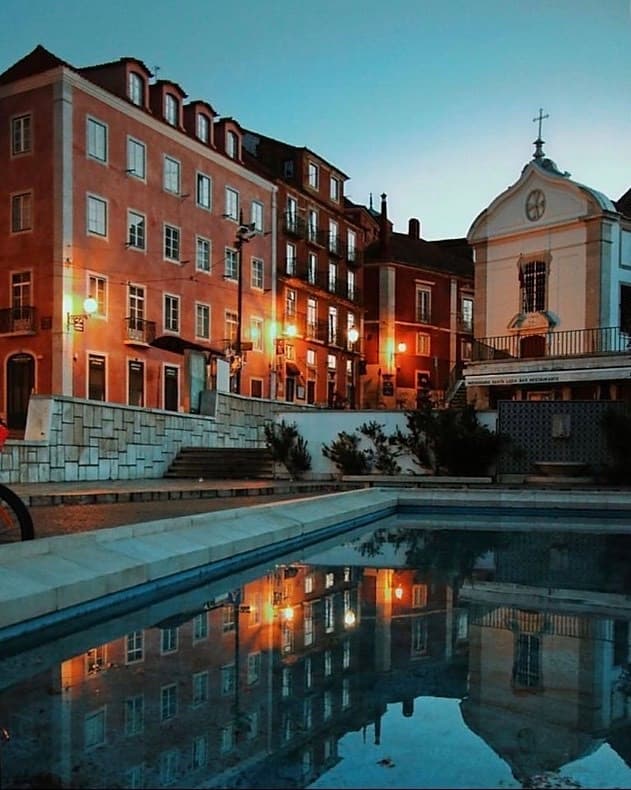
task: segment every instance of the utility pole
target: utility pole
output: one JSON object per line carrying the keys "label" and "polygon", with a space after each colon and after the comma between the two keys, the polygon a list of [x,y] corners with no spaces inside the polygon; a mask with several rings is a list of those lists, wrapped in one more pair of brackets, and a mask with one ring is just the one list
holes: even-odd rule
{"label": "utility pole", "polygon": [[239,226],[236,234],[235,245],[237,252],[237,321],[236,344],[236,355],[238,366],[235,375],[235,390],[237,394],[241,394],[241,371],[243,363],[242,348],[242,327],[243,279],[242,250],[244,242],[248,242],[254,236],[256,232],[254,224],[245,225],[243,221],[243,213],[241,208],[239,215]]}

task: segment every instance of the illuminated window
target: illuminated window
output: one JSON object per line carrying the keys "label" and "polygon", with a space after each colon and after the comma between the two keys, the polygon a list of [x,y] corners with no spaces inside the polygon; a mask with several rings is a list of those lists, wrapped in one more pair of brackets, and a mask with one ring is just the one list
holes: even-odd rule
{"label": "illuminated window", "polygon": [[422,356],[430,356],[431,341],[430,334],[420,332],[416,334],[416,354]]}

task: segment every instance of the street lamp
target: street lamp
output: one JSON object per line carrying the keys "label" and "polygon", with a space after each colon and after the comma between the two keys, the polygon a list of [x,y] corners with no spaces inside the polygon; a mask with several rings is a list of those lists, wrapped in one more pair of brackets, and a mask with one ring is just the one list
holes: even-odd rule
{"label": "street lamp", "polygon": [[82,332],[84,331],[84,322],[98,310],[98,301],[91,296],[88,296],[83,303],[83,308],[84,312],[80,314],[75,314],[67,313],[67,332],[71,329]]}
{"label": "street lamp", "polygon": [[236,355],[238,364],[235,375],[235,389],[237,394],[241,393],[242,344],[242,311],[243,289],[242,262],[242,248],[244,243],[250,241],[256,234],[256,223],[244,224],[242,210],[240,210],[239,225],[236,235],[235,246],[237,250],[237,264],[238,270],[237,274],[238,278],[237,283],[238,287],[237,296],[237,320]]}

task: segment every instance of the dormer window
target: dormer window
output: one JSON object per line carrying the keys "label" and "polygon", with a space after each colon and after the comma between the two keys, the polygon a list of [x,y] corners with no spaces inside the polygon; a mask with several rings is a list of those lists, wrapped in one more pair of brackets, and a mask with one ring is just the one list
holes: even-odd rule
{"label": "dormer window", "polygon": [[128,93],[128,97],[136,106],[144,106],[144,90],[145,86],[143,78],[138,74],[134,72],[129,72]]}
{"label": "dormer window", "polygon": [[233,159],[239,159],[239,139],[236,133],[232,131],[228,131],[226,137],[226,151],[229,157]]}
{"label": "dormer window", "polygon": [[179,122],[179,104],[177,99],[171,94],[166,94],[165,97],[164,111],[165,119],[170,125],[177,126]]}
{"label": "dormer window", "polygon": [[197,116],[196,132],[199,140],[205,143],[209,143],[210,133],[210,122],[207,116],[201,113],[198,113]]}

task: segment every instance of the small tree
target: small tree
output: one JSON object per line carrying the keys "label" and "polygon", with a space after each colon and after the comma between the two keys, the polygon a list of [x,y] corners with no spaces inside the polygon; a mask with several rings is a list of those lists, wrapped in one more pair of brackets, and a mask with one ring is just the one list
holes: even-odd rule
{"label": "small tree", "polygon": [[307,448],[308,443],[299,433],[295,423],[287,423],[283,420],[277,423],[269,423],[264,426],[264,430],[267,448],[271,451],[272,457],[275,462],[283,464],[292,477],[299,477],[311,468],[311,456]]}
{"label": "small tree", "polygon": [[398,447],[394,436],[387,436],[383,430],[383,426],[375,421],[362,424],[358,429],[360,433],[370,439],[374,447],[373,455],[374,469],[377,471],[387,475],[394,475],[401,473],[401,468],[396,459],[402,452]]}
{"label": "small tree", "polygon": [[333,462],[341,473],[347,475],[356,474],[366,474],[371,471],[373,460],[372,451],[359,448],[360,436],[355,433],[351,434],[342,430],[331,444],[322,444],[322,452],[325,457]]}

